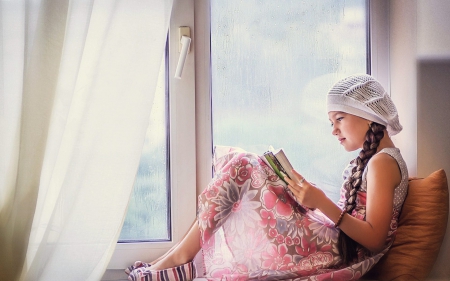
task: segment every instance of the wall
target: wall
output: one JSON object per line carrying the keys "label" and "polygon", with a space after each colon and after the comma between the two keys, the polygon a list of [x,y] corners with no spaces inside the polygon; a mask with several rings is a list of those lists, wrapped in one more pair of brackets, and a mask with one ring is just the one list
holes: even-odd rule
{"label": "wall", "polygon": [[[405,129],[398,141],[400,148],[407,153],[406,157],[410,170],[410,175],[424,177],[436,170],[442,168],[450,175],[450,125],[450,111],[448,107],[450,103],[450,20],[450,0],[392,0],[390,4],[390,14],[391,28],[390,32],[391,60],[391,89],[394,100],[399,107],[400,117],[404,127],[410,126],[414,127]],[[450,222],[448,222],[446,235],[436,262],[430,276],[431,279],[450,279],[450,268],[447,261],[450,256]]]}
{"label": "wall", "polygon": [[[418,86],[417,90],[418,142],[418,176],[425,176],[442,167],[447,173],[447,179],[450,174],[450,141],[450,112],[448,108],[450,104],[450,21],[450,0],[419,0],[417,7],[418,12],[417,23],[417,48]],[[450,279],[450,268],[447,261],[450,256],[450,223],[448,221],[446,235],[437,260],[432,272],[431,277],[446,277]]]}
{"label": "wall", "polygon": [[390,6],[389,10],[390,16],[390,34],[389,39],[390,51],[389,55],[390,63],[390,91],[392,98],[398,109],[400,121],[404,128],[401,133],[392,138],[397,146],[399,147],[408,166],[409,174],[413,176],[417,175],[417,105],[417,99],[416,78],[417,74],[415,61],[417,50],[417,21],[416,0],[395,0],[390,2]]}
{"label": "wall", "polygon": [[[450,132],[450,112],[448,106],[450,103],[450,60],[427,60],[418,60],[418,96],[417,100],[418,104],[418,141],[418,175],[423,177],[438,169],[443,168],[447,174],[447,179],[449,179],[450,171]],[[450,256],[450,223],[448,221],[446,235],[437,262],[433,268],[432,276],[443,277],[443,276],[450,277],[450,269],[448,265],[448,259]]]}

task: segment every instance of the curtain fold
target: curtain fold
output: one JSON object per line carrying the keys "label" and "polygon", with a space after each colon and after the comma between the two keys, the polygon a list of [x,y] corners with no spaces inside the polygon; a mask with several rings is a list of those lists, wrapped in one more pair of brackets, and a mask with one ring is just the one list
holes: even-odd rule
{"label": "curtain fold", "polygon": [[120,232],[134,180],[147,127],[160,64],[164,51],[172,3],[166,0],[43,0],[39,1],[1,1],[1,50],[0,143],[0,250],[0,280],[99,280],[108,264]]}

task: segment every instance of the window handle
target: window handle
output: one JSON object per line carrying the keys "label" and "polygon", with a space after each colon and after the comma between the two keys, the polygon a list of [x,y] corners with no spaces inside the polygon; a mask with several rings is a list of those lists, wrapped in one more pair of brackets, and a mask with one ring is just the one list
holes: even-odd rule
{"label": "window handle", "polygon": [[178,62],[175,73],[175,78],[181,79],[181,77],[186,58],[189,51],[191,40],[191,38],[187,36],[183,35],[182,37],[181,35],[180,41],[181,47],[180,54]]}

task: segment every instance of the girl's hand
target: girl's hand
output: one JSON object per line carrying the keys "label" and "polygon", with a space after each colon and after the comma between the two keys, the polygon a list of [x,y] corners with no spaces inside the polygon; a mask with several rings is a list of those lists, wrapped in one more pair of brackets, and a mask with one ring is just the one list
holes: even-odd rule
{"label": "girl's hand", "polygon": [[312,184],[305,180],[303,176],[301,176],[296,170],[291,170],[296,178],[294,179],[290,179],[286,176],[285,179],[288,184],[288,188],[292,191],[299,203],[311,209],[315,208],[319,208],[320,202],[322,202],[325,195],[323,191],[316,187]]}

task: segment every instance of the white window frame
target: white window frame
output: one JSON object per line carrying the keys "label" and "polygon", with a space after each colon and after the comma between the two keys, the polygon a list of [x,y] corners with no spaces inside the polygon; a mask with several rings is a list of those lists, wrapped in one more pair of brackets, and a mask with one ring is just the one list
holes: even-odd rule
{"label": "white window frame", "polygon": [[[163,254],[180,240],[195,220],[197,199],[196,190],[196,173],[195,112],[195,93],[194,40],[194,0],[174,0],[169,30],[169,79],[168,83],[169,91],[170,146],[171,216],[171,241],[161,242],[118,243],[109,263],[108,269],[124,269],[137,260],[149,262]],[[173,78],[178,61],[179,53],[179,31],[180,26],[188,26],[191,30],[191,50],[186,59],[181,79]]]}
{"label": "white window frame", "polygon": [[386,89],[390,89],[390,70],[389,63],[390,65],[389,46],[390,42],[389,25],[390,20],[389,11],[389,7],[390,5],[389,0],[372,1],[368,0],[370,12],[369,14],[370,24],[370,41],[371,63],[371,73]]}

